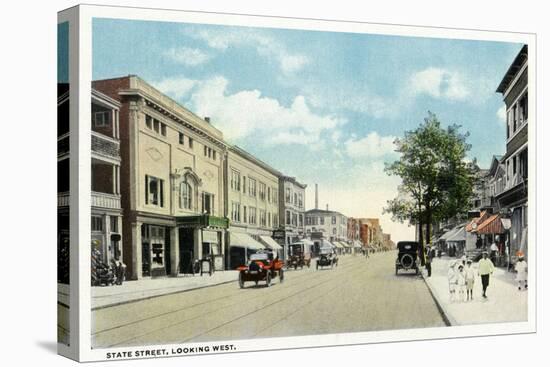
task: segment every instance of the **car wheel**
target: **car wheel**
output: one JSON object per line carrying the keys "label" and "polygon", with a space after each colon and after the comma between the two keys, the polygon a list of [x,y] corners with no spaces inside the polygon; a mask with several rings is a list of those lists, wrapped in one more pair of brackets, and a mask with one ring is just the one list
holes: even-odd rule
{"label": "car wheel", "polygon": [[279,271],[280,284],[281,283],[285,282],[284,281],[284,272],[282,268]]}
{"label": "car wheel", "polygon": [[239,273],[239,277],[238,282],[239,280],[239,285],[241,289],[244,288],[244,278],[242,273]]}
{"label": "car wheel", "polygon": [[266,286],[269,287],[270,287],[271,283],[271,274],[269,271],[266,275]]}

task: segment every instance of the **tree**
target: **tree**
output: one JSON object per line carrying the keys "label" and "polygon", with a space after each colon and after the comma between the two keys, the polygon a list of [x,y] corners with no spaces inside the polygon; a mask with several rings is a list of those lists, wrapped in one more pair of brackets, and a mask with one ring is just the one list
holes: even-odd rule
{"label": "tree", "polygon": [[405,132],[404,137],[395,139],[396,151],[400,153],[400,159],[387,165],[385,169],[387,174],[400,176],[402,182],[398,189],[398,196],[388,202],[385,212],[392,214],[394,220],[401,222],[408,221],[412,224],[418,225],[420,229],[419,240],[423,252],[424,241],[423,226],[426,225],[426,237],[428,242],[431,237],[431,227],[433,223],[445,220],[464,213],[469,209],[469,203],[472,196],[478,168],[475,161],[468,163],[465,156],[471,147],[466,141],[470,133],[460,134],[460,125],[452,125],[444,129],[434,113],[428,112],[428,116],[417,129]]}

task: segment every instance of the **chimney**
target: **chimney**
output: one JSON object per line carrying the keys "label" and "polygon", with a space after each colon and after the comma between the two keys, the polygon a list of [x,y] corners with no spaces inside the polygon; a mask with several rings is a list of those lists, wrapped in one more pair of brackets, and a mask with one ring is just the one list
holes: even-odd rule
{"label": "chimney", "polygon": [[315,187],[315,209],[318,209],[318,185],[316,182]]}
{"label": "chimney", "polygon": [[204,120],[208,123],[210,123],[210,117],[204,117]]}
{"label": "chimney", "polygon": [[326,207],[326,211],[329,211],[329,206],[327,202]]}

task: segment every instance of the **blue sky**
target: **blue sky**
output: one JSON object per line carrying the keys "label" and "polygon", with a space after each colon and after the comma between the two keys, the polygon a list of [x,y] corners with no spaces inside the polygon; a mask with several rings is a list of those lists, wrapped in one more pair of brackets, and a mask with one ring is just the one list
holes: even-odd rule
{"label": "blue sky", "polygon": [[420,124],[430,109],[445,124],[457,123],[470,133],[470,159],[476,157],[482,168],[489,165],[492,155],[505,153],[505,128],[502,98],[494,91],[522,45],[511,43],[275,29],[125,20],[93,19],[93,79],[99,79],[136,74],[202,117],[210,116],[213,124],[222,130],[227,140],[242,147],[286,174],[294,176],[309,186],[305,196],[307,209],[313,206],[313,185],[319,183],[320,203],[350,216],[365,217],[380,217],[383,228],[398,240],[410,237],[414,233],[411,227],[391,222],[389,216],[380,214],[385,201],[394,197],[399,180],[383,173],[384,163],[397,159],[392,141]]}

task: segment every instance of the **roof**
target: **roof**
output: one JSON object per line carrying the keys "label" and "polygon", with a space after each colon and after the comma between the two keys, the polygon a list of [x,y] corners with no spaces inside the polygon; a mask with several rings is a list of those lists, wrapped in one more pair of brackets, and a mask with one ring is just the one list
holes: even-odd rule
{"label": "roof", "polygon": [[344,216],[344,215],[338,212],[329,210],[315,209],[311,209],[306,211],[305,212],[306,215],[311,214],[324,214],[328,215],[335,214]]}
{"label": "roof", "polygon": [[527,62],[528,56],[528,46],[524,45],[514,60],[505,74],[496,91],[498,93],[504,94],[510,85],[525,62]]}
{"label": "roof", "polygon": [[307,186],[307,184],[303,184],[297,181],[295,177],[288,176],[282,175],[281,174],[280,178],[285,181],[288,181],[303,189],[305,189]]}
{"label": "roof", "polygon": [[266,163],[255,157],[254,156],[243,149],[235,145],[229,147],[229,150],[254,163],[263,168],[272,174],[278,177],[282,176],[281,172],[275,169]]}
{"label": "roof", "polygon": [[505,232],[505,230],[499,214],[494,214],[488,218],[479,225],[477,229],[477,233],[484,234],[500,234]]}

